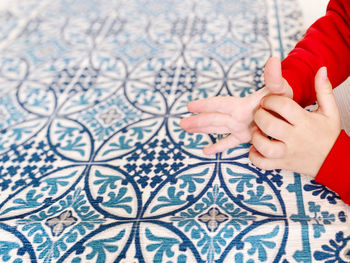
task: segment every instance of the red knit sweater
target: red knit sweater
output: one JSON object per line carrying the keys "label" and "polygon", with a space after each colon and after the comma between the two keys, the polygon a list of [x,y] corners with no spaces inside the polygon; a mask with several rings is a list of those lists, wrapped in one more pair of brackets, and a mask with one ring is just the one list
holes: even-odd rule
{"label": "red knit sweater", "polygon": [[[350,74],[350,0],[330,0],[326,15],[318,20],[309,28],[304,37],[282,62],[282,74],[292,88],[294,93],[294,100],[304,107],[314,103],[316,99],[314,84],[314,78],[319,68],[326,66],[328,71],[328,75],[333,87],[336,87],[344,81]],[[340,135],[316,177],[316,181],[328,187],[339,194],[346,204],[350,204],[350,136],[349,138],[343,130]]]}

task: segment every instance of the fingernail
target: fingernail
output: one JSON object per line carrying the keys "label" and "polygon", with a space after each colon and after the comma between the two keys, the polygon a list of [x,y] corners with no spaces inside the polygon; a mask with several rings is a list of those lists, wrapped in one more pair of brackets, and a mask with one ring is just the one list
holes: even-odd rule
{"label": "fingernail", "polygon": [[320,69],[321,73],[320,71],[321,79],[324,81],[326,81],[328,78],[327,72],[327,68],[325,67],[323,67]]}

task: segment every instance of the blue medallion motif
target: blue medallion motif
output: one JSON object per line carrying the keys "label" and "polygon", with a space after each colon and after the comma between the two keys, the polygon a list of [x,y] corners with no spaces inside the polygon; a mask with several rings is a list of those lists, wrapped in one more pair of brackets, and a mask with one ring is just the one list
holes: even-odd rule
{"label": "blue medallion motif", "polygon": [[263,71],[266,60],[272,55],[284,57],[303,33],[300,23],[301,15],[294,0],[241,1],[209,0],[172,1],[168,0],[134,0],[128,1],[90,0],[26,1],[14,0],[0,15],[0,103],[0,262],[60,262],[86,263],[129,262],[295,262],[305,261],[349,262],[349,214],[337,195],[306,177],[281,170],[267,171],[256,168],[248,159],[249,143],[210,157],[203,154],[202,148],[222,139],[224,135],[187,133],[180,128],[180,119],[188,114],[187,105],[189,101],[217,96],[244,97],[263,87]]}

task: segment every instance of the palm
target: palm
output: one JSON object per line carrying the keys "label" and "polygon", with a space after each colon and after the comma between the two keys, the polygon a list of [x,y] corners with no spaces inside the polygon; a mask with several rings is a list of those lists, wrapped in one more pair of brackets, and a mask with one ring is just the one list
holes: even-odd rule
{"label": "palm", "polygon": [[226,97],[216,97],[190,102],[188,105],[189,112],[198,114],[181,120],[180,125],[185,131],[193,133],[218,134],[230,134],[230,135],[212,145],[205,148],[204,151],[205,154],[215,154],[237,146],[242,143],[250,142],[251,138],[251,131],[254,126],[253,119],[253,115],[260,103],[261,98],[270,93],[281,94],[292,98],[292,90],[286,81],[282,78],[280,62],[277,58],[271,58],[267,63],[265,69],[265,79],[266,87],[244,98]]}

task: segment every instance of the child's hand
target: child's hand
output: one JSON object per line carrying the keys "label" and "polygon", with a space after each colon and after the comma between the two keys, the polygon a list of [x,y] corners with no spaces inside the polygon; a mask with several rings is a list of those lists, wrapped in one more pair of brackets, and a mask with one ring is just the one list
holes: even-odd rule
{"label": "child's hand", "polygon": [[203,149],[204,154],[215,154],[237,146],[242,143],[249,142],[251,139],[251,130],[253,127],[253,114],[254,110],[259,104],[261,99],[265,94],[265,90],[261,90],[253,94],[243,98],[227,97],[215,97],[191,102],[187,105],[189,112],[200,114],[188,117],[181,120],[180,125],[185,131],[192,133],[203,133],[210,134],[214,133],[219,134],[229,134],[228,136]]}
{"label": "child's hand", "polygon": [[[324,161],[329,153],[341,131],[341,123],[338,108],[333,94],[331,85],[327,77],[327,72],[326,68],[321,68],[318,72],[315,78],[315,87],[319,108],[314,112],[309,112],[305,110],[292,100],[285,97],[273,95],[265,97],[262,101],[262,107],[256,111],[254,118],[255,122],[259,129],[255,129],[252,135],[252,146],[250,152],[249,158],[257,167],[268,170],[275,169],[284,169],[309,175],[316,176]],[[285,121],[271,113],[276,113],[283,117]],[[276,140],[267,139],[266,135],[276,139]]]}
{"label": "child's hand", "polygon": [[186,132],[197,133],[204,133],[208,134],[212,133],[223,134],[230,133],[230,135],[210,146],[203,149],[204,154],[215,154],[237,146],[242,143],[251,141],[251,131],[254,125],[253,120],[253,116],[255,111],[260,105],[261,98],[270,93],[284,95],[292,98],[293,94],[292,89],[282,77],[280,60],[276,58],[270,58],[267,62],[264,73],[265,85],[266,87],[244,98],[226,97],[216,97],[190,102],[188,105],[189,112],[195,113],[199,113],[198,115],[185,118],[181,120],[180,125]]}

